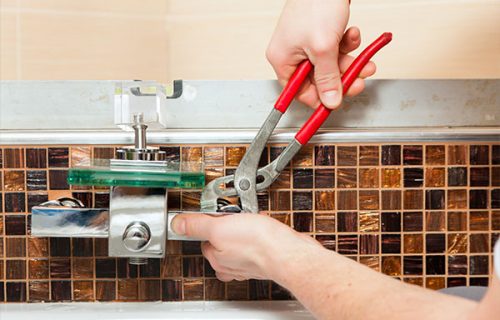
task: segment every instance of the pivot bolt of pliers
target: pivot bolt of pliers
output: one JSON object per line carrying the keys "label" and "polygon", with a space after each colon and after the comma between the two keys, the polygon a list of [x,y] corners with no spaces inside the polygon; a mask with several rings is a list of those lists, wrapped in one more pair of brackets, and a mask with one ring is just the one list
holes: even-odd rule
{"label": "pivot bolt of pliers", "polygon": [[240,179],[239,185],[240,189],[244,191],[248,190],[250,187],[250,181],[247,179],[242,179],[241,181]]}

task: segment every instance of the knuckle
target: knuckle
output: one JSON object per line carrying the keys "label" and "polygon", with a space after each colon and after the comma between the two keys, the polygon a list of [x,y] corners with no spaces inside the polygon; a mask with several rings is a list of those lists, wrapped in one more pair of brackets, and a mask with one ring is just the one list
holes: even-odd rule
{"label": "knuckle", "polygon": [[338,72],[334,72],[326,73],[316,72],[314,76],[315,81],[316,85],[320,86],[334,82],[338,81],[340,79],[340,75]]}

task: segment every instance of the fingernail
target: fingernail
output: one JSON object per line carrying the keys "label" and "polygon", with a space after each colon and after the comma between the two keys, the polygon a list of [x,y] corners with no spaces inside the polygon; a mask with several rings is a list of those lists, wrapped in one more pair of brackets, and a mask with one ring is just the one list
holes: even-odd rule
{"label": "fingernail", "polygon": [[323,104],[327,107],[335,107],[339,105],[340,105],[342,97],[339,91],[337,90],[331,90],[329,91],[323,92],[321,99]]}
{"label": "fingernail", "polygon": [[171,226],[174,232],[179,235],[184,235],[186,232],[186,224],[185,219],[178,217],[176,217],[172,220],[171,225]]}

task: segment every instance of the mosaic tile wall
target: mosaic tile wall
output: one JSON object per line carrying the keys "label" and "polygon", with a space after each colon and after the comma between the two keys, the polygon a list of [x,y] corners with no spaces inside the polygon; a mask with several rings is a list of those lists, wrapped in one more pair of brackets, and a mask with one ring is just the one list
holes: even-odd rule
{"label": "mosaic tile wall", "polygon": [[[385,145],[313,145],[306,147],[268,191],[259,195],[261,209],[277,219],[315,238],[325,246],[384,273],[410,283],[435,289],[460,285],[487,285],[491,264],[492,245],[500,233],[500,144],[414,144]],[[106,207],[109,199],[107,191],[81,187],[69,187],[66,182],[67,167],[88,163],[91,158],[109,158],[113,156],[113,147],[65,146],[5,146],[0,148],[0,209],[0,301],[10,302],[35,301],[96,301],[199,300],[244,300],[291,299],[287,291],[268,281],[218,282],[210,266],[201,256],[199,242],[168,242],[168,256],[161,260],[151,259],[148,265],[140,267],[129,265],[126,260],[107,257],[107,240],[103,239],[30,238],[30,208],[48,199],[71,195],[83,201],[87,206]],[[233,172],[245,150],[245,146],[163,146],[170,158],[185,161],[204,161],[208,180]],[[199,208],[199,190],[173,191],[169,195],[169,209],[195,210]],[[280,146],[270,146],[262,159],[262,165],[273,159],[284,149]]]}

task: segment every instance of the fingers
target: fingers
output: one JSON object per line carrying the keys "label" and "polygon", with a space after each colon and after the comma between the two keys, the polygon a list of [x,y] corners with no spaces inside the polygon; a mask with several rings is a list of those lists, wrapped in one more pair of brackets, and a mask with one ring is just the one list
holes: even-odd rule
{"label": "fingers", "polygon": [[308,55],[315,68],[314,69],[314,80],[321,102],[327,107],[333,109],[340,105],[342,98],[342,87],[338,62],[338,51],[339,41],[335,40],[323,40],[323,42],[310,50],[311,51]]}
{"label": "fingers", "polygon": [[[346,72],[349,67],[355,59],[355,57],[348,55],[341,55],[339,59],[339,66],[342,73],[342,74]],[[376,71],[376,66],[374,62],[370,61],[363,67],[363,68],[358,76],[362,78],[366,78],[373,75]]]}
{"label": "fingers", "polygon": [[193,238],[201,240],[208,240],[211,238],[212,230],[217,219],[216,217],[212,217],[208,215],[202,214],[179,214],[172,220],[171,225],[174,232],[180,235],[184,235]]}
{"label": "fingers", "polygon": [[356,27],[350,27],[344,34],[344,35],[339,45],[339,52],[342,54],[347,54],[355,50],[360,46],[361,42],[361,37],[359,29]]}

